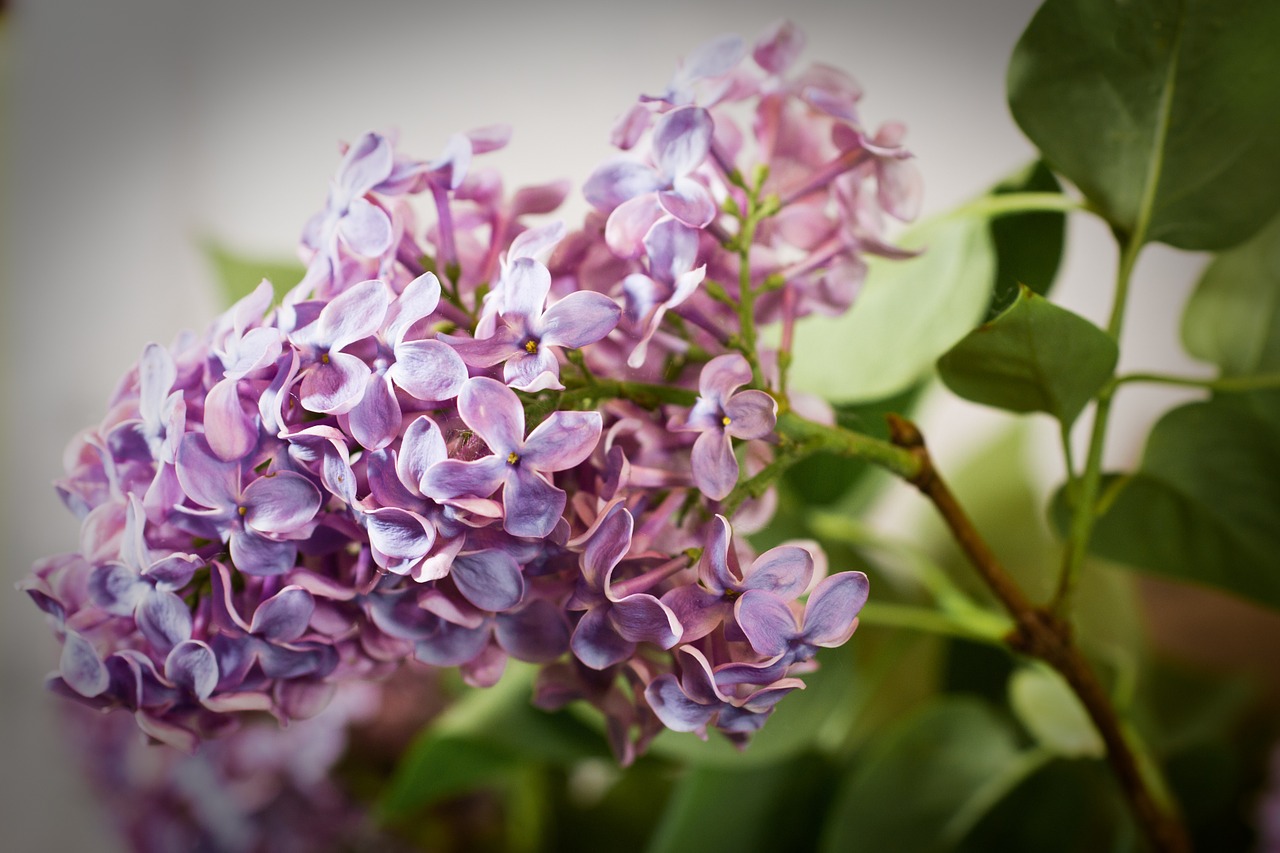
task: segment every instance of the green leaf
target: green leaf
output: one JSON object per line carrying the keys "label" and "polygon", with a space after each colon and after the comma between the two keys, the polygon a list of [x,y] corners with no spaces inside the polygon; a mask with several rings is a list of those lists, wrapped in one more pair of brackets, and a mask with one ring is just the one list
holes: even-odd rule
{"label": "green leaf", "polygon": [[693,849],[702,853],[750,853],[754,851],[801,850],[813,848],[820,824],[821,810],[832,780],[829,766],[813,756],[802,756],[779,764],[733,768],[697,767],[689,769],[676,785],[648,848],[648,853],[679,853]]}
{"label": "green leaf", "polygon": [[1068,758],[1087,757],[1100,758],[1105,755],[1105,746],[1080,702],[1061,676],[1047,667],[1037,666],[1018,669],[1009,680],[1008,688],[1010,705],[1022,723],[1041,745],[1055,754]]}
{"label": "green leaf", "polygon": [[1237,376],[1280,371],[1280,218],[1276,218],[1250,240],[1218,256],[1207,268],[1186,306],[1182,323],[1182,339],[1189,353],[1220,366],[1224,375]]}
{"label": "green leaf", "polygon": [[868,259],[869,270],[866,281],[851,309],[839,318],[813,317],[805,319],[793,348],[792,386],[838,403],[865,402],[885,398],[909,388],[929,372],[934,361],[980,320],[989,300],[995,272],[995,258],[986,218],[965,215],[933,219],[915,228],[901,241],[907,248],[926,248],[922,255],[908,260]]}
{"label": "green leaf", "polygon": [[1007,76],[1009,103],[1016,121],[1055,170],[1072,181],[1120,232],[1188,249],[1223,249],[1245,239],[1263,225],[1280,206],[1280,159],[1275,150],[1280,124],[1280,3],[1252,0],[1047,0],[1036,13],[1014,50]]}
{"label": "green leaf", "polygon": [[[1172,578],[1211,585],[1280,609],[1280,574],[1276,555],[1280,553],[1280,400],[1280,392],[1225,395],[1174,409],[1163,417],[1152,430],[1139,471],[1133,474],[1106,476],[1101,489],[1105,511],[1097,521],[1090,548],[1097,555]],[[1053,502],[1052,516],[1061,531],[1069,525],[1070,511],[1061,489]]]}
{"label": "green leaf", "polygon": [[1044,411],[1069,426],[1113,373],[1119,353],[1115,340],[1090,322],[1023,288],[1014,304],[995,319],[976,328],[939,359],[940,378],[956,394],[972,401],[1016,412]]}
{"label": "green leaf", "polygon": [[472,736],[459,736],[430,732],[412,744],[392,782],[379,800],[378,813],[383,821],[398,821],[412,816],[421,809],[446,797],[467,792],[502,778],[520,763],[509,749]]}
{"label": "green leaf", "polygon": [[989,808],[1044,761],[1043,753],[1019,751],[1012,728],[986,704],[970,698],[946,698],[899,723],[874,741],[836,793],[820,849],[833,853],[910,851],[914,853],[946,849],[957,844]]}
{"label": "green leaf", "polygon": [[299,263],[294,261],[243,256],[214,241],[207,241],[204,245],[205,254],[213,267],[224,303],[230,305],[254,290],[264,278],[272,282],[277,303],[286,291],[299,282],[305,273],[305,268]]}
{"label": "green leaf", "polygon": [[[990,231],[996,253],[997,263],[994,288],[985,319],[991,319],[1011,305],[1017,297],[1022,284],[1043,297],[1048,293],[1056,277],[1061,258],[1065,236],[1066,215],[1058,212],[1039,212],[993,218],[990,223]],[[993,195],[1026,192],[1061,192],[1061,186],[1050,169],[1041,161],[1036,161],[998,184],[993,190]]]}

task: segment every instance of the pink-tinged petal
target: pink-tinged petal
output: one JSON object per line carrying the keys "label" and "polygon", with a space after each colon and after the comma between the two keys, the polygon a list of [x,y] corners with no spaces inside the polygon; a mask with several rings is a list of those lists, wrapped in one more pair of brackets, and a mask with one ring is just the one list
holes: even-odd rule
{"label": "pink-tinged petal", "polygon": [[522,464],[530,466],[536,470],[554,472],[572,468],[588,458],[598,443],[602,430],[602,416],[597,412],[560,411],[552,413],[529,435],[520,454]]}
{"label": "pink-tinged petal", "polygon": [[806,590],[813,576],[814,562],[809,552],[803,548],[791,545],[782,545],[769,550],[757,558],[746,572],[743,589],[756,589],[766,591],[786,600],[793,600]]}
{"label": "pink-tinged petal", "polygon": [[585,613],[575,628],[570,640],[570,647],[573,653],[583,664],[592,669],[601,670],[627,659],[635,650],[636,644],[622,637],[608,619],[607,608],[594,608]]}
{"label": "pink-tinged petal", "polygon": [[920,213],[923,195],[923,179],[917,166],[913,161],[904,159],[881,161],[877,174],[877,197],[883,209],[898,220],[906,222],[914,221]]}
{"label": "pink-tinged petal", "polygon": [[294,532],[313,519],[320,506],[322,498],[318,489],[308,480],[299,474],[285,471],[268,473],[255,480],[244,490],[243,504],[245,508],[244,519],[246,526],[262,533],[286,535]]}
{"label": "pink-tinged petal", "polygon": [[516,560],[507,552],[496,549],[488,549],[456,557],[451,568],[450,576],[464,597],[478,608],[492,612],[500,612],[509,610],[518,605],[524,594],[524,580]]}
{"label": "pink-tinged petal", "polygon": [[816,645],[826,647],[836,647],[847,641],[856,628],[858,613],[867,600],[869,592],[869,583],[866,575],[861,572],[843,572],[831,576],[822,581],[810,596],[805,608],[804,627],[806,639]]}
{"label": "pink-tinged petal", "polygon": [[411,422],[405,431],[396,461],[396,471],[401,482],[414,488],[420,492],[428,470],[437,463],[447,459],[447,450],[443,436],[437,424],[428,416],[422,415]]}
{"label": "pink-tinged petal", "polygon": [[169,395],[177,376],[176,366],[170,353],[164,347],[151,343],[145,348],[138,365],[138,388],[139,394],[138,405],[139,415],[144,422],[153,423],[159,420],[163,404]]}
{"label": "pink-tinged petal", "polygon": [[694,228],[704,228],[715,218],[717,211],[716,203],[707,188],[694,179],[681,177],[676,178],[671,189],[660,192],[658,198],[661,206],[666,212],[685,225]]}
{"label": "pink-tinged petal", "polygon": [[382,449],[394,441],[400,429],[402,417],[400,406],[387,376],[370,373],[359,401],[348,413],[348,422],[352,437],[364,448],[371,451]]}
{"label": "pink-tinged petal", "polygon": [[698,231],[676,219],[665,219],[655,224],[648,232],[644,240],[645,253],[648,257],[650,271],[664,282],[671,284],[680,275],[690,270],[696,260],[698,247]]}
{"label": "pink-tinged petal", "polygon": [[358,198],[353,200],[345,216],[338,223],[338,234],[354,254],[369,257],[380,256],[391,248],[394,238],[394,231],[390,218],[384,210],[363,198]]}
{"label": "pink-tinged petal", "polygon": [[490,643],[484,646],[476,656],[459,667],[459,671],[466,685],[475,688],[489,688],[499,681],[505,669],[507,658],[505,651],[495,644]]}
{"label": "pink-tinged petal", "polygon": [[357,405],[371,371],[367,363],[355,356],[339,352],[332,352],[327,355],[328,363],[316,363],[304,374],[301,386],[301,403],[307,410],[328,414],[345,414]]}
{"label": "pink-tinged petal", "polygon": [[350,344],[373,335],[381,328],[390,304],[391,292],[385,283],[375,278],[360,283],[339,294],[321,310],[317,323],[330,347],[335,350],[339,350]]}
{"label": "pink-tinged petal", "polygon": [[687,106],[665,113],[655,124],[652,141],[654,158],[663,174],[669,178],[686,175],[696,169],[705,159],[709,151],[714,126],[714,122],[708,110],[695,106]]}
{"label": "pink-tinged petal", "polygon": [[682,674],[681,685],[686,695],[698,702],[711,705],[721,705],[727,701],[727,697],[720,691],[709,662],[703,653],[693,646],[683,646],[678,650],[685,656],[679,659]]}
{"label": "pink-tinged petal", "polygon": [[[87,587],[90,598],[94,604],[106,612],[116,616],[128,616],[133,614],[138,604],[149,590],[149,586],[141,581],[136,571],[118,563],[108,563],[97,567],[89,575]],[[35,594],[35,590],[28,590],[29,594]],[[58,604],[60,611],[62,606]]]}
{"label": "pink-tinged petal", "polygon": [[422,490],[424,494],[438,501],[443,501],[469,496],[484,498],[492,494],[506,478],[508,467],[505,458],[494,455],[472,461],[446,460],[434,465],[427,473],[423,481]]}
{"label": "pink-tinged petal", "polygon": [[233,599],[233,587],[229,569],[219,561],[212,561],[210,578],[212,590],[211,602],[213,611],[213,621],[219,628],[235,633],[249,633],[249,625],[238,612]]}
{"label": "pink-tinged petal", "polygon": [[173,648],[166,658],[164,669],[165,677],[179,687],[189,690],[199,698],[204,699],[211,695],[218,681],[218,668],[216,658],[211,648],[205,642],[194,640],[186,640]]}
{"label": "pink-tinged petal", "polygon": [[705,728],[717,711],[719,706],[698,703],[688,697],[681,688],[674,675],[666,673],[653,680],[644,691],[646,702],[666,728],[680,732],[697,732],[705,736]]}
{"label": "pink-tinged petal", "polygon": [[397,507],[382,507],[369,512],[365,518],[370,543],[376,562],[384,568],[397,574],[405,574],[428,553],[435,538],[434,527],[419,515]]}
{"label": "pink-tinged petal", "polygon": [[757,714],[769,711],[784,697],[795,690],[806,689],[806,684],[798,678],[785,678],[775,682],[769,686],[751,694],[743,704],[744,709]]}
{"label": "pink-tinged petal", "polygon": [[516,316],[534,318],[541,315],[550,289],[551,279],[548,269],[541,262],[529,257],[520,257],[509,263],[504,276],[504,308],[502,312],[503,317]]}
{"label": "pink-tinged petal", "polygon": [[500,123],[467,131],[465,137],[469,140],[472,151],[476,154],[488,153],[506,147],[512,135],[512,127],[508,124]]}
{"label": "pink-tinged petal", "polygon": [[767,392],[751,389],[734,394],[724,405],[725,415],[731,422],[725,425],[725,432],[734,437],[745,439],[755,439],[762,438],[772,433],[776,425],[777,402]]}
{"label": "pink-tinged petal", "polygon": [[206,564],[204,560],[193,555],[175,553],[156,561],[142,573],[159,589],[171,591],[175,591],[186,585],[197,570]]}
{"label": "pink-tinged petal", "polygon": [[283,542],[267,539],[251,531],[232,532],[229,542],[229,552],[235,567],[245,574],[257,576],[275,576],[283,573],[293,566],[297,558],[297,545],[292,541]]}
{"label": "pink-tinged petal", "polygon": [[[502,383],[487,377],[476,377],[466,381],[458,398],[458,410],[464,421],[489,447],[495,454],[504,456],[520,448],[523,444],[525,421],[523,407],[515,393]],[[484,497],[488,493],[476,495]]]}
{"label": "pink-tinged petal", "polygon": [[606,222],[605,237],[607,245],[616,256],[627,259],[639,257],[644,252],[644,239],[651,227],[667,214],[660,204],[656,193],[647,193],[625,201],[611,212]]}
{"label": "pink-tinged petal", "polygon": [[[623,203],[635,197],[656,191],[662,187],[661,179],[650,166],[635,161],[619,159],[602,165],[591,174],[583,187],[583,194],[587,201],[602,212],[610,212]],[[644,120],[647,124],[647,110]]]}
{"label": "pink-tinged petal", "polygon": [[714,500],[720,500],[726,497],[737,483],[739,467],[727,435],[713,430],[701,433],[695,442],[691,455],[691,466],[694,482],[705,495]]}
{"label": "pink-tinged petal", "polygon": [[699,377],[700,396],[705,399],[718,401],[722,403],[728,399],[737,388],[751,380],[752,375],[750,366],[745,357],[738,353],[730,353],[713,358],[704,365]]}
{"label": "pink-tinged petal", "polygon": [[581,565],[583,577],[591,588],[604,591],[611,572],[630,549],[634,526],[634,520],[630,512],[620,503],[614,503],[596,525],[582,552]]}
{"label": "pink-tinged petal", "polygon": [[679,641],[684,629],[673,612],[652,595],[641,593],[628,596],[620,601],[615,602],[609,610],[609,618],[621,636],[634,642],[651,642],[664,649],[669,649]]}
{"label": "pink-tinged petal", "polygon": [[773,25],[761,38],[754,47],[752,56],[761,68],[773,75],[780,75],[790,68],[804,48],[806,41],[804,32],[790,21],[782,20]]}
{"label": "pink-tinged petal", "polygon": [[439,339],[457,352],[465,364],[475,367],[489,367],[522,352],[524,342],[522,333],[513,327],[501,325],[487,338],[472,339],[440,334]]}
{"label": "pink-tinged petal", "polygon": [[274,693],[281,712],[290,720],[305,720],[316,716],[328,706],[336,691],[336,685],[331,682],[315,679],[297,679],[277,684]]}
{"label": "pink-tinged petal", "polygon": [[540,347],[537,353],[532,355],[520,351],[504,365],[504,379],[511,388],[529,393],[534,393],[548,389],[561,390],[565,387],[559,382],[559,364],[553,351]]}
{"label": "pink-tinged petal", "polygon": [[236,379],[274,363],[283,350],[283,339],[281,331],[274,327],[259,327],[250,330],[242,337],[238,339],[222,359],[226,377]]}
{"label": "pink-tinged petal", "polygon": [[394,153],[391,143],[380,133],[366,132],[347,150],[337,172],[336,183],[344,195],[349,198],[363,195],[389,176],[394,164]]}
{"label": "pink-tinged petal", "polygon": [[573,185],[567,180],[560,180],[545,184],[523,187],[514,194],[511,201],[511,215],[517,217],[530,214],[544,214],[556,210],[565,200]]}
{"label": "pink-tinged petal", "polygon": [[735,603],[735,615],[737,622],[753,648],[758,654],[768,657],[780,655],[788,649],[791,640],[798,635],[795,615],[784,601],[771,593],[758,590],[748,590]]}
{"label": "pink-tinged petal", "polygon": [[510,535],[538,538],[545,538],[550,534],[563,514],[567,499],[566,493],[547,482],[527,467],[514,465],[512,475],[507,478],[503,493],[503,505],[505,511],[504,528]]}
{"label": "pink-tinged petal", "polygon": [[152,592],[143,598],[135,614],[135,624],[155,650],[165,653],[182,641],[190,639],[192,630],[192,616],[183,600],[171,592]]}
{"label": "pink-tinged petal", "polygon": [[197,504],[211,509],[228,511],[233,510],[240,496],[240,463],[220,460],[212,451],[205,436],[198,433],[189,433],[182,438],[176,458],[176,472],[178,481],[186,495]]}
{"label": "pink-tinged petal", "polygon": [[740,579],[731,569],[737,567],[736,557],[730,552],[732,531],[728,520],[720,514],[716,514],[709,525],[706,543],[698,565],[699,579],[706,588],[718,594],[730,589],[739,589]]}
{"label": "pink-tinged petal", "polygon": [[523,661],[538,663],[549,663],[557,659],[569,649],[570,631],[562,611],[548,600],[536,599],[516,611],[500,614],[495,622],[495,636],[499,645],[512,656]]}
{"label": "pink-tinged petal", "polygon": [[648,129],[651,119],[651,111],[645,103],[639,102],[632,105],[630,109],[616,120],[610,132],[610,140],[612,145],[621,150],[630,150],[639,140],[644,131]]}
{"label": "pink-tinged petal", "polygon": [[579,290],[567,296],[548,309],[542,317],[542,344],[572,348],[578,348],[602,339],[614,329],[621,317],[621,308],[611,299],[603,294]]}
{"label": "pink-tinged petal", "polygon": [[106,691],[110,683],[110,677],[107,668],[90,642],[76,632],[68,631],[65,636],[60,661],[59,671],[67,685],[78,694],[87,698],[96,697]]}
{"label": "pink-tinged petal", "polygon": [[[249,712],[268,712],[272,710],[273,704],[272,698],[266,693],[253,692],[239,692],[206,697],[201,703],[205,708],[216,713],[231,714]],[[300,715],[286,712],[286,716],[290,719],[305,719]]]}
{"label": "pink-tinged petal", "polygon": [[204,418],[206,439],[215,456],[226,462],[234,462],[247,456],[258,443],[258,419],[242,405],[238,389],[238,380],[228,378],[220,381],[211,389],[205,399]]}
{"label": "pink-tinged petal", "polygon": [[250,629],[251,633],[275,642],[293,642],[305,633],[315,609],[315,602],[311,593],[296,585],[290,585],[260,604],[254,613]]}
{"label": "pink-tinged petal", "polygon": [[688,643],[705,636],[715,630],[731,612],[731,607],[721,594],[714,593],[694,584],[689,584],[669,591],[659,600],[669,608],[683,628],[680,643]]}
{"label": "pink-tinged petal", "polygon": [[562,221],[556,220],[524,231],[515,237],[507,251],[508,264],[520,258],[531,258],[544,264],[558,243],[565,237],[566,227]]}
{"label": "pink-tinged petal", "polygon": [[691,80],[718,77],[728,73],[741,61],[746,51],[745,41],[739,36],[734,34],[725,34],[704,42],[686,56],[680,68],[679,74],[682,79]]}
{"label": "pink-tinged petal", "polygon": [[426,272],[416,278],[407,285],[389,309],[386,333],[388,339],[394,344],[400,343],[404,335],[413,324],[435,311],[439,302],[441,289],[438,278],[432,272]]}
{"label": "pink-tinged petal", "polygon": [[399,387],[419,400],[434,401],[451,399],[457,396],[468,377],[464,360],[455,349],[438,340],[425,340],[398,344],[395,350],[396,361],[389,370],[388,375]]}
{"label": "pink-tinged petal", "polygon": [[130,493],[126,507],[124,528],[120,536],[119,555],[123,564],[133,571],[135,576],[145,571],[152,561],[150,551],[146,543],[145,534],[146,517],[144,508],[136,495]]}
{"label": "pink-tinged petal", "polygon": [[139,728],[147,735],[157,741],[172,747],[187,755],[194,755],[200,742],[200,738],[193,732],[189,730],[149,712],[141,708],[135,715]]}

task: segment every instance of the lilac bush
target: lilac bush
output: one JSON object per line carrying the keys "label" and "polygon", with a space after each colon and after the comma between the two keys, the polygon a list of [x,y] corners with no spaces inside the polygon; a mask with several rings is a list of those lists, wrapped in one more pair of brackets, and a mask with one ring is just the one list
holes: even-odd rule
{"label": "lilac bush", "polygon": [[200,333],[149,346],[110,400],[106,417],[72,441],[58,492],[83,525],[79,550],[40,561],[24,588],[49,619],[64,648],[52,688],[93,708],[127,710],[147,735],[186,750],[268,713],[283,723],[318,715],[335,694],[410,664],[459,668],[469,684],[494,684],[509,657],[544,666],[535,701],[548,709],[581,698],[603,711],[618,759],[630,762],[662,727],[705,734],[712,727],[742,745],[813,666],[816,648],[846,642],[868,593],[865,574],[816,570],[813,546],[785,545],[757,555],[740,531],[760,528],[773,507],[767,482],[752,480],[779,452],[778,412],[792,410],[785,388],[786,355],[760,345],[757,329],[776,324],[785,343],[797,318],[849,308],[869,253],[905,257],[885,240],[886,218],[911,219],[918,206],[918,180],[896,124],[871,135],[857,122],[857,85],[826,66],[792,74],[802,37],[789,26],[772,29],[751,50],[737,37],[714,40],[685,62],[664,95],[640,99],[614,133],[623,154],[592,173],[583,191],[594,209],[577,231],[531,219],[555,208],[566,194],[559,183],[506,193],[480,157],[508,141],[505,127],[452,136],[441,157],[423,162],[399,152],[393,137],[368,132],[345,149],[323,209],[307,224],[300,247],[307,274],[274,305],[266,282]]}

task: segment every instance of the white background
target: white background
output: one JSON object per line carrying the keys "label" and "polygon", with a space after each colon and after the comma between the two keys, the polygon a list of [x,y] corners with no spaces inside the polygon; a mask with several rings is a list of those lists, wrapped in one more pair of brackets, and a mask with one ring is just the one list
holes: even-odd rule
{"label": "white background", "polygon": [[[322,204],[339,143],[370,129],[400,129],[403,149],[424,159],[437,155],[449,133],[502,121],[516,128],[511,146],[488,161],[504,170],[509,187],[567,176],[577,185],[611,152],[607,135],[613,119],[640,93],[662,90],[680,55],[725,30],[753,37],[784,12],[810,34],[805,59],[829,62],[850,71],[865,87],[864,120],[903,119],[926,182],[926,212],[945,211],[1029,160],[1033,152],[1008,115],[1003,84],[1008,54],[1037,5],[1033,0],[716,2],[556,3],[307,2],[130,0],[44,0],[22,4],[10,20],[3,266],[3,507],[5,554],[0,592],[0,825],[7,850],[115,850],[61,743],[54,703],[41,689],[42,676],[57,664],[57,646],[37,610],[11,588],[37,556],[76,548],[77,526],[48,485],[61,471],[60,452],[75,430],[100,419],[107,394],[149,341],[168,342],[180,327],[202,327],[219,308],[197,241],[211,236],[245,253],[289,257],[304,221]],[[1188,369],[1176,346],[1176,318],[1202,260],[1159,248],[1143,257],[1130,308],[1122,368]],[[1073,216],[1059,302],[1105,324],[1116,250],[1099,223]],[[945,468],[995,416],[958,402],[931,410],[924,423]],[[1171,398],[1168,392],[1125,392],[1108,459],[1129,462],[1140,449],[1139,432]],[[586,206],[576,198],[569,207],[570,223]]]}

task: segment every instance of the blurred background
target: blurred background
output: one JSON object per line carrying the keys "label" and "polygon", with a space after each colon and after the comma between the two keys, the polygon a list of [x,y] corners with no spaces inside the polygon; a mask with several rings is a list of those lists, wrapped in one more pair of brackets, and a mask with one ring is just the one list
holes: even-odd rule
{"label": "blurred background", "polygon": [[[751,39],[784,12],[810,36],[804,59],[838,65],[864,85],[863,121],[903,120],[925,181],[926,216],[979,194],[1033,156],[1004,105],[1004,72],[1012,46],[1038,5],[1034,0],[727,2],[494,2],[235,0],[207,3],[160,0],[42,0],[9,4],[0,33],[3,282],[0,432],[4,449],[3,508],[5,559],[0,574],[0,823],[13,850],[114,850],[101,814],[87,794],[42,679],[57,663],[57,645],[38,611],[12,588],[38,556],[76,548],[78,526],[49,486],[61,472],[61,449],[77,430],[100,419],[106,396],[149,341],[169,342],[182,327],[201,328],[220,308],[203,243],[212,239],[241,255],[288,259],[306,219],[321,206],[343,142],[368,129],[399,130],[402,149],[424,159],[435,156],[451,132],[505,121],[516,129],[510,147],[488,158],[511,186],[566,177],[577,185],[610,154],[609,127],[640,93],[661,91],[680,57],[711,36],[733,30]],[[1132,297],[1121,368],[1207,373],[1179,351],[1176,320],[1204,259],[1156,246],[1143,255]],[[1069,219],[1068,250],[1056,296],[1061,305],[1104,323],[1115,262],[1114,243],[1095,220]],[[1005,417],[949,398],[927,402],[921,418],[943,469],[954,468]],[[1121,395],[1108,459],[1131,464],[1154,417],[1188,392],[1136,389]],[[1061,475],[1052,431],[1026,443],[1045,490]],[[910,532],[915,507],[904,489],[876,510],[884,526]],[[1151,588],[1172,597],[1171,643],[1203,608],[1179,610],[1178,591]],[[571,225],[587,207],[575,193],[562,214]]]}

